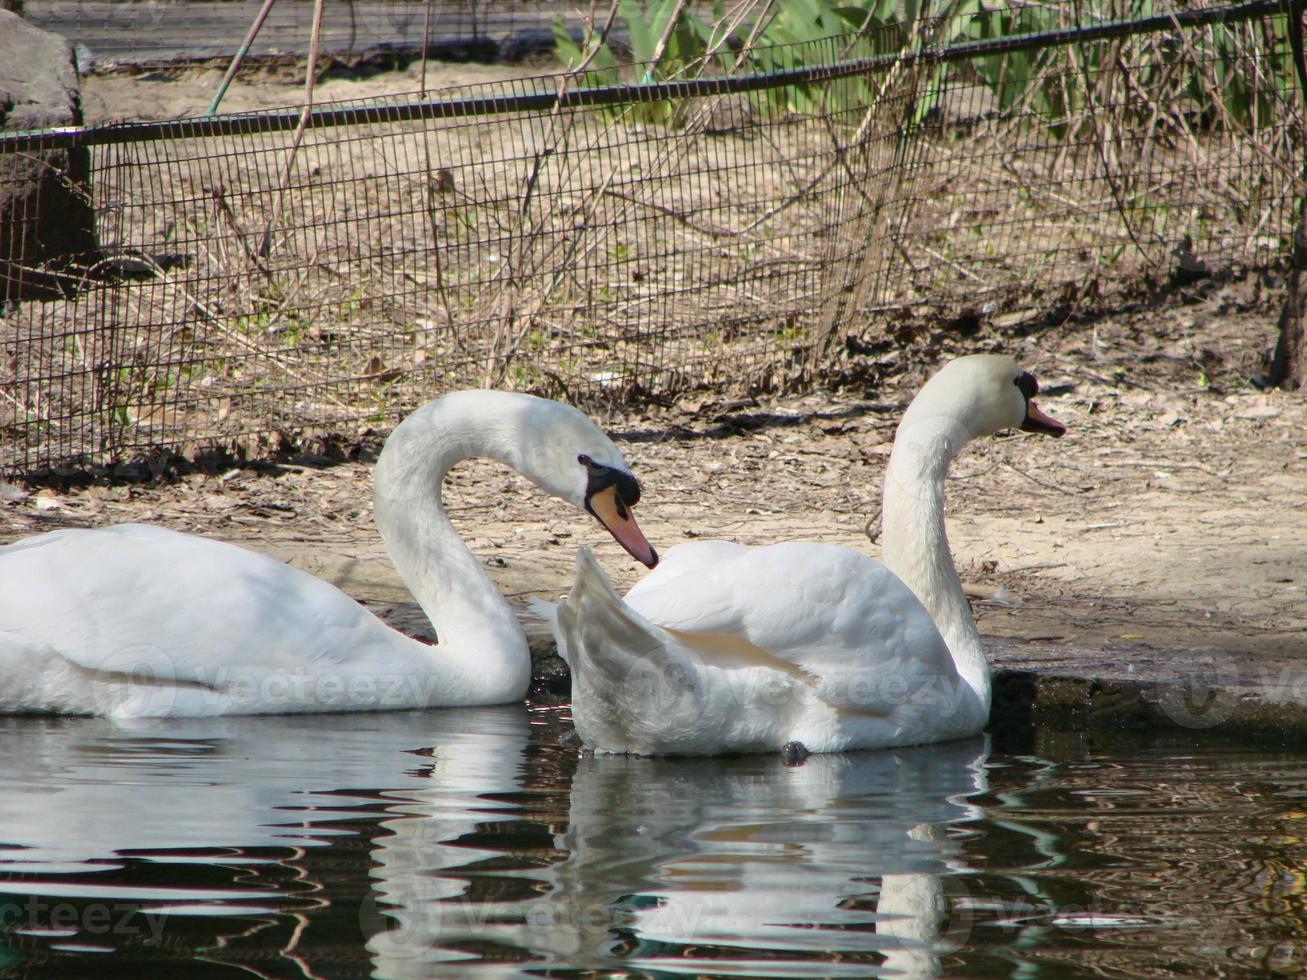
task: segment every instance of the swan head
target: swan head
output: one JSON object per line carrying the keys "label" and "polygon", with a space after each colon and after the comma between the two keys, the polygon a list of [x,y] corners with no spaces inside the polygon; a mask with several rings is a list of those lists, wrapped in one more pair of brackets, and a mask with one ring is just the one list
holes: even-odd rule
{"label": "swan head", "polygon": [[649,568],[655,567],[659,559],[656,551],[645,537],[635,521],[632,509],[639,500],[641,492],[638,482],[622,465],[598,462],[591,453],[578,453],[576,462],[586,470],[586,483],[582,506],[600,522],[626,551]]}
{"label": "swan head", "polygon": [[659,558],[635,521],[631,510],[640,498],[640,487],[619,450],[601,429],[581,411],[559,402],[522,393],[472,389],[445,394],[414,411],[388,436],[376,467],[374,496],[379,522],[384,514],[412,510],[417,498],[429,495],[433,479],[437,489],[448,470],[460,460],[478,456],[489,457],[515,469],[542,490],[593,515],[629,554],[651,568]]}
{"label": "swan head", "polygon": [[957,422],[970,439],[990,435],[1004,429],[1013,428],[1060,437],[1066,432],[1066,426],[1039,409],[1034,400],[1039,388],[1037,380],[1031,373],[1022,369],[1013,358],[1005,355],[979,354],[960,357],[948,363],[927,382],[913,402],[904,418],[904,423],[930,417],[945,416]]}
{"label": "swan head", "polygon": [[526,440],[530,445],[521,471],[543,490],[569,502],[591,514],[632,557],[651,568],[658,564],[658,555],[635,521],[633,509],[640,499],[641,488],[621,453],[603,431],[583,413],[562,403],[531,397],[533,403],[528,414]]}

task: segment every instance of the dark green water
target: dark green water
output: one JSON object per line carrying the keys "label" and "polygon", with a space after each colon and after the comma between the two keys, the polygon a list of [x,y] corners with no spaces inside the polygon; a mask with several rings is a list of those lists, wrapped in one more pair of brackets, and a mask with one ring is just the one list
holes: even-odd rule
{"label": "dark green water", "polygon": [[822,976],[1214,976],[1298,972],[1307,958],[1307,752],[1240,748],[1209,737],[1038,733],[1017,746],[975,741],[903,751],[816,757],[793,769],[770,757],[696,761],[580,757],[556,743],[564,727],[557,712],[504,708],[381,715],[179,721],[126,730],[98,720],[3,719],[0,728],[0,975],[341,977],[673,975]]}

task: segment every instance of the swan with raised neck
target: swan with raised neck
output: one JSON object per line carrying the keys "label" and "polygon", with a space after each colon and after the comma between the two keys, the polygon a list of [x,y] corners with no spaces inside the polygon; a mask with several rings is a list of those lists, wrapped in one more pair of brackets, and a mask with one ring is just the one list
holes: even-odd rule
{"label": "swan with raised neck", "polygon": [[374,473],[374,513],[391,560],[435,627],[439,643],[432,647],[391,628],[338,589],[302,570],[231,544],[141,524],[52,532],[0,547],[0,713],[35,712],[141,717],[391,709],[492,704],[521,700],[530,681],[527,641],[512,611],[452,527],[441,502],[441,481],[457,461],[486,455],[517,469],[543,490],[593,514],[633,556],[651,567],[658,559],[631,516],[640,490],[620,452],[595,424],[569,406],[523,394],[468,390],[447,395],[413,412],[388,438]]}
{"label": "swan with raised neck", "polygon": [[884,564],[921,600],[948,647],[960,676],[975,693],[987,718],[991,700],[990,668],[952,557],[945,526],[944,486],[950,464],[970,441],[1012,426],[1060,437],[1066,427],[1048,417],[1032,401],[1039,388],[1033,376],[1019,370],[1012,359],[996,355],[975,355],[952,361],[931,378],[912,401],[899,424],[885,477],[882,510],[882,544]]}
{"label": "swan with raised neck", "polygon": [[777,750],[799,759],[803,753],[900,746],[964,737],[982,730],[990,708],[990,671],[950,554],[944,523],[944,482],[950,462],[968,441],[1011,427],[1060,437],[1066,429],[1035,406],[1036,380],[1007,356],[975,355],[950,362],[922,388],[898,427],[883,490],[883,566],[851,549],[801,541],[749,549],[723,541],[697,541],[677,547],[622,600],[584,547],[578,554],[576,584],[566,602],[553,611],[556,637],[573,670],[573,717],[584,745],[599,751],[647,754],[705,754]]}

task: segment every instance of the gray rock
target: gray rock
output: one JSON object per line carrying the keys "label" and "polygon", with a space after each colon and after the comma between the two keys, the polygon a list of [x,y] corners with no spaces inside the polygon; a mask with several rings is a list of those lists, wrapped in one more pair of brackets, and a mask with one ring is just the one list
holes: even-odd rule
{"label": "gray rock", "polygon": [[[90,189],[90,156],[86,147],[25,149],[18,153],[0,144],[0,304],[16,300],[50,298],[72,292],[80,279],[80,271],[99,257]],[[36,28],[12,12],[0,10],[0,133],[80,125],[82,121],[77,63],[71,43],[61,36]]]}

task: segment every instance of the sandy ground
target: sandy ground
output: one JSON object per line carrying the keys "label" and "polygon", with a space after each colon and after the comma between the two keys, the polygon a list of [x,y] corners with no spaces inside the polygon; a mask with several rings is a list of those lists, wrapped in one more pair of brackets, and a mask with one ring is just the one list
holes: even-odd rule
{"label": "sandy ground", "polygon": [[[663,551],[691,537],[722,537],[752,544],[808,538],[879,552],[864,530],[877,511],[884,467],[900,410],[930,370],[949,354],[996,348],[1015,354],[1053,392],[1040,403],[1071,429],[1063,440],[1012,434],[975,445],[956,463],[949,488],[950,536],[964,579],[1000,596],[975,605],[983,633],[1035,642],[1075,641],[1126,657],[1142,643],[1165,649],[1221,648],[1253,656],[1307,656],[1307,395],[1257,390],[1250,382],[1274,333],[1276,283],[1261,280],[1227,284],[1204,283],[1128,313],[1031,332],[988,326],[966,340],[925,326],[905,345],[860,366],[875,386],[755,404],[724,403],[709,396],[687,398],[670,411],[604,420],[646,486],[639,516],[649,538]],[[325,466],[313,460],[188,475],[156,485],[98,485],[73,489],[5,488],[0,506],[0,542],[59,527],[145,520],[241,543],[279,556],[333,581],[363,601],[408,602],[371,521],[369,452],[357,461]],[[453,517],[491,575],[513,598],[566,591],[575,546],[589,542],[622,587],[640,572],[589,517],[543,497],[524,480],[491,464],[474,461],[454,472],[445,490]],[[124,105],[149,118],[197,113],[208,103],[217,72],[192,72],[177,78],[90,77],[84,84],[88,122],[120,117]],[[297,79],[267,77],[237,84],[223,108],[287,105],[299,98]],[[362,97],[417,88],[417,69],[363,80],[327,79],[321,98]],[[431,84],[503,78],[539,69],[463,66],[429,68]]]}

